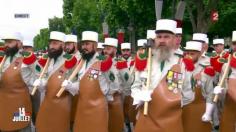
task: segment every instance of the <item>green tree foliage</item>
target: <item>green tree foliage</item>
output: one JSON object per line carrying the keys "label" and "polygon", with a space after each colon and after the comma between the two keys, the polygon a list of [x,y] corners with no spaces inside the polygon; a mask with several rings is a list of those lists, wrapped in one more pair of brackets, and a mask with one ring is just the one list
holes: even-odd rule
{"label": "green tree foliage", "polygon": [[73,28],[76,29],[78,37],[79,36],[81,36],[81,33],[84,31],[89,30],[99,32],[101,33],[102,26],[100,16],[101,18],[99,7],[97,0],[75,0],[72,16],[72,18]]}
{"label": "green tree foliage", "polygon": [[72,30],[73,26],[72,20],[73,12],[73,11],[75,0],[63,0],[64,4],[63,5],[63,12],[64,16],[63,17],[64,23],[66,27],[66,32],[70,32]]}
{"label": "green tree foliage", "polygon": [[38,34],[38,35],[34,37],[34,48],[38,50],[41,49],[45,49],[45,47],[47,47],[49,39],[49,29],[47,28],[42,29],[40,30],[40,34]]}
{"label": "green tree foliage", "polygon": [[62,18],[59,18],[55,17],[51,19],[49,19],[49,28],[45,28],[40,30],[40,33],[36,36],[34,38],[34,46],[36,50],[43,49],[44,49],[48,46],[49,36],[50,32],[53,31],[59,31],[64,32],[66,31],[66,27],[64,23]]}
{"label": "green tree foliage", "polygon": [[66,31],[66,27],[62,18],[55,17],[51,19],[49,19],[49,30],[52,31],[58,31],[65,32]]}
{"label": "green tree foliage", "polygon": [[[131,42],[135,44],[137,39],[144,38],[146,37],[146,30],[151,29],[155,29],[156,20],[155,11],[155,0],[63,0],[64,2],[63,8],[64,18],[54,18],[49,20],[49,27],[48,32],[55,30],[68,33],[75,32],[80,38],[82,31],[89,30],[96,31],[102,35],[102,23],[105,21],[109,24],[109,36],[113,37],[117,37],[118,29],[124,29],[125,33],[125,41]],[[224,37],[231,36],[232,30],[236,30],[235,23],[236,23],[236,19],[232,19],[236,17],[236,2],[234,1],[227,0],[222,1],[218,0],[186,0],[186,10],[184,16],[183,25],[185,37],[186,41],[190,39],[193,32],[202,32],[207,33],[212,38],[216,36]],[[163,3],[162,18],[167,18],[174,19],[174,15],[176,10],[177,3],[181,0],[164,0]],[[36,45],[41,48],[42,45],[45,44],[45,40],[46,36],[42,37],[44,35],[49,35],[45,32],[46,28],[41,30],[39,35],[35,37]],[[211,17],[211,11],[216,9],[219,13],[219,21],[212,24]]]}
{"label": "green tree foliage", "polygon": [[236,25],[235,27],[236,19],[233,18],[236,18],[236,2],[234,1],[229,1],[225,2],[221,1],[219,5],[218,11],[219,13],[219,21],[212,25],[210,29],[209,30],[209,34],[213,37],[217,37],[215,36],[222,37],[227,37],[227,36],[231,37],[233,29],[234,30],[236,30]]}
{"label": "green tree foliage", "polygon": [[112,0],[114,1],[108,0],[100,0],[101,7],[103,12],[106,15],[105,19],[108,23],[110,29],[110,33],[112,36],[116,36],[117,30],[118,29],[120,28],[125,29],[126,33],[130,31],[132,31],[136,32],[136,37],[138,38],[142,38],[146,37],[146,30],[149,29],[154,29],[156,20],[155,15],[155,5],[153,0],[125,0]]}

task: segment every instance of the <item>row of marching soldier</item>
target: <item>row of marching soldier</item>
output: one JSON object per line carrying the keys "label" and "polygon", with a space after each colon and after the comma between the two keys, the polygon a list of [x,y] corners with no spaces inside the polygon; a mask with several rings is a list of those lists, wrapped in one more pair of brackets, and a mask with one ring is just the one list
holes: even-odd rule
{"label": "row of marching soldier", "polygon": [[[42,132],[93,132],[97,131],[106,132],[182,132],[209,132],[213,131],[228,132],[234,132],[236,128],[236,69],[236,31],[233,31],[231,48],[228,51],[224,50],[224,39],[218,38],[213,40],[213,44],[214,52],[208,52],[209,40],[206,34],[202,33],[194,33],[192,39],[186,42],[185,47],[181,47],[182,29],[177,27],[176,21],[167,19],[161,19],[156,22],[156,30],[148,30],[146,38],[137,40],[137,51],[132,56],[131,47],[131,43],[122,43],[120,49],[116,38],[105,38],[104,42],[100,43],[98,39],[98,33],[93,31],[83,31],[79,46],[77,36],[56,31],[51,32],[49,38],[48,50],[42,55],[36,56],[32,49],[32,43],[24,40],[19,32],[9,32],[2,35],[3,45],[0,49],[0,68],[1,72],[0,77],[0,132],[11,131],[29,132],[33,131]],[[121,54],[116,53],[121,50]]]}

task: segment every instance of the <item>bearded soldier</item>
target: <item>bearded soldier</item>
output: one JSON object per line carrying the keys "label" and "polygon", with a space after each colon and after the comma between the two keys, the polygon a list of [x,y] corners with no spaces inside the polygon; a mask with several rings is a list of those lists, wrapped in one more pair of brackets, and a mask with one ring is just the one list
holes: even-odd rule
{"label": "bearded soldier", "polygon": [[183,115],[182,113],[183,121],[184,131],[188,132],[189,131],[195,131],[210,132],[212,128],[210,122],[212,119],[212,115],[211,115],[214,108],[215,107],[212,99],[213,97],[213,80],[215,73],[213,67],[207,66],[203,63],[203,65],[199,60],[201,56],[202,44],[201,42],[193,41],[188,41],[186,44],[185,50],[185,54],[187,57],[191,57],[194,62],[194,66],[195,68],[192,75],[190,82],[191,83],[190,87],[184,85],[182,89],[182,99]]}
{"label": "bearded soldier", "polygon": [[70,35],[66,35],[65,38],[65,42],[64,51],[69,54],[74,55],[75,55],[78,60],[81,58],[80,52],[77,50],[77,42],[78,44],[77,36],[75,35],[68,34]]}
{"label": "bearded soldier", "polygon": [[210,65],[210,59],[206,54],[206,50],[208,46],[207,44],[206,46],[206,43],[207,35],[203,33],[194,33],[192,39],[193,41],[197,41],[202,43],[202,48],[201,52],[202,56],[199,58],[199,62],[200,60],[202,64],[203,63],[207,65]]}
{"label": "bearded soldier", "polygon": [[[224,51],[224,39],[214,39],[213,42],[213,47],[215,51],[215,52],[212,53],[210,57],[210,62],[214,69],[216,73],[215,77],[214,78],[214,85],[215,87],[220,80],[219,79],[223,64],[226,62],[229,55],[229,53]],[[219,109],[221,109],[222,105],[222,103],[221,105],[219,101],[216,106],[217,106],[215,110],[214,108],[213,115],[213,121],[214,129],[219,129],[219,119],[220,113]]]}
{"label": "bearded soldier", "polygon": [[123,59],[124,59],[128,62],[127,63],[129,69],[132,65],[133,67],[133,62],[134,62],[131,55],[131,43],[122,43],[121,46],[121,52]]}
{"label": "bearded soldier", "polygon": [[81,64],[81,68],[78,72],[78,80],[74,81],[68,80],[67,79],[63,81],[62,86],[66,89],[70,91],[74,91],[72,95],[78,94],[78,101],[76,111],[74,124],[73,129],[75,131],[87,132],[92,131],[97,131],[108,132],[108,115],[107,102],[106,98],[108,98],[108,92],[114,86],[110,80],[105,76],[105,72],[108,72],[112,64],[112,60],[110,57],[106,57],[99,55],[96,51],[98,39],[98,33],[91,31],[85,31],[82,33],[81,48],[81,55],[82,57],[79,63],[80,66]]}
{"label": "bearded soldier", "polygon": [[39,65],[37,65],[36,70],[38,73],[38,74],[44,70],[41,69],[43,69],[45,65],[49,58],[50,60],[50,61],[47,68],[46,72],[42,78],[39,78],[35,80],[33,85],[41,92],[41,101],[43,100],[45,92],[45,87],[47,83],[48,78],[50,77],[52,73],[53,73],[64,63],[63,54],[63,48],[65,40],[65,34],[61,32],[56,31],[52,31],[50,34],[49,46],[48,53],[47,55],[42,56],[40,60],[39,61]]}
{"label": "bearded soldier", "polygon": [[[34,96],[31,96],[32,104],[32,121],[35,126],[36,116],[37,114],[39,109],[40,103],[40,92],[36,92]],[[34,51],[33,46],[34,48],[33,43],[33,41],[28,40],[24,40],[23,43],[23,51],[26,52],[32,52]]]}
{"label": "bearded soldier", "polygon": [[214,39],[213,42],[214,49],[216,53],[217,54],[221,57],[222,57],[226,54],[227,54],[224,50],[224,39]]}
{"label": "bearded soldier", "polygon": [[[39,89],[44,92],[45,90],[45,96],[42,101],[37,117],[36,124],[36,130],[40,132],[63,131],[69,131],[70,129],[70,125],[71,103],[71,95],[68,93],[73,93],[74,91],[70,89],[65,89],[69,92],[66,92],[59,98],[56,97],[56,93],[58,92],[61,87],[61,84],[66,77],[71,74],[71,69],[74,67],[77,62],[77,61],[76,57],[69,54],[63,54],[63,50],[62,48],[64,44],[64,37],[65,37],[64,33],[58,32],[51,32],[50,35],[49,50],[48,54],[49,58],[47,58],[48,63],[49,65],[48,69],[47,78],[42,78],[47,81],[46,82],[39,79],[38,78],[35,82],[36,85],[38,83],[37,80],[40,80],[38,85],[40,87],[44,86],[45,87]],[[44,68],[47,68],[47,64],[45,64]],[[40,83],[45,82],[45,84],[40,84]],[[50,125],[50,127],[46,126]],[[55,63],[50,63],[53,62]],[[53,118],[50,117],[52,116]]]}
{"label": "bearded soldier", "polygon": [[[125,121],[126,127],[128,131],[131,131],[131,126],[133,126],[132,122],[133,123],[135,123],[135,110],[133,106],[132,107],[133,100],[132,102],[132,97],[130,95],[131,91],[130,86],[131,88],[131,84],[130,84],[127,86],[124,85],[123,87],[127,87],[127,91],[125,92],[126,94],[124,96],[124,111]],[[133,70],[134,61],[131,55],[131,43],[122,43],[121,46],[121,54],[125,64],[129,68],[129,72],[127,72],[125,73],[129,76],[133,76],[133,74],[131,72],[135,73],[131,70]]]}
{"label": "bearded soldier", "polygon": [[108,99],[109,117],[109,131],[118,132],[123,130],[124,126],[123,106],[122,95],[126,96],[129,94],[130,88],[132,81],[132,76],[129,75],[129,71],[127,62],[123,59],[120,57],[116,57],[116,55],[118,44],[118,40],[114,38],[106,38],[103,47],[104,45],[104,55],[108,56],[112,58],[112,66],[110,70],[106,74],[106,75],[114,85],[110,90],[108,94],[110,95]]}
{"label": "bearded soldier", "polygon": [[[185,84],[189,77],[190,76],[186,76],[187,71],[191,73],[193,69],[193,63],[186,64],[182,62],[180,57],[174,54],[175,50],[174,48],[176,40],[175,36],[176,28],[177,23],[174,20],[162,19],[157,21],[156,26],[156,36],[154,45],[151,45],[153,52],[151,60],[152,63],[146,64],[149,68],[146,66],[141,68],[136,67],[135,79],[134,83],[131,88],[132,92],[131,94],[134,100],[134,105],[139,105],[139,111],[135,128],[134,132],[157,132],[170,131],[181,132],[183,131],[181,115],[181,89],[183,85],[191,85],[189,84]],[[147,114],[148,115],[144,115],[143,110],[143,102],[148,102],[148,110],[146,106]],[[145,62],[144,55],[140,54],[138,58],[140,58],[139,62]],[[150,80],[150,86],[147,91],[146,84],[147,79]],[[147,76],[148,71],[151,76]]]}
{"label": "bearded soldier", "polygon": [[222,60],[227,60],[227,59],[229,55],[229,53],[224,51],[224,39],[214,39],[213,42],[213,44],[215,51],[211,56],[210,60],[211,64],[214,68],[217,73],[218,73],[216,78],[215,81],[216,82],[218,82],[219,78],[219,74],[221,71],[223,65],[225,61]]}
{"label": "bearded soldier", "polygon": [[[35,67],[35,70],[37,74],[37,77],[32,85],[38,89],[33,96],[34,97],[38,96],[38,91],[40,94],[40,102],[42,102],[44,98],[47,81],[48,79],[54,71],[56,71],[59,66],[64,62],[62,58],[63,58],[62,55],[63,52],[62,45],[64,45],[64,37],[65,37],[64,33],[59,32],[55,31],[53,31],[50,33],[50,37],[48,54],[45,54],[40,57],[39,58],[38,63]],[[43,71],[44,66],[45,66],[47,61],[50,57],[51,61],[49,62],[49,66],[47,66],[47,69],[42,78],[39,78],[39,74]],[[38,130],[37,126],[36,127]],[[40,129],[39,130],[40,132]]]}
{"label": "bearded soldier", "polygon": [[182,28],[176,28],[176,43],[175,47],[176,51],[175,53],[178,55],[183,55],[183,51],[181,49],[182,35]]}
{"label": "bearded soldier", "polygon": [[99,54],[103,54],[103,49],[104,49],[103,45],[104,43],[99,42],[97,46],[97,51]]}
{"label": "bearded soldier", "polygon": [[[74,35],[68,34],[70,35],[66,35],[65,38],[65,45],[64,50],[67,54],[74,55],[77,59],[78,60],[82,59],[81,58],[81,54],[77,49],[78,40],[76,35]],[[71,122],[73,125],[75,114],[75,113],[77,105],[78,96],[77,95],[72,97],[73,98],[72,101],[72,107],[71,118]]]}
{"label": "bearded soldier", "polygon": [[34,48],[33,43],[33,42],[29,40],[24,40],[23,43],[23,50],[29,52],[33,52],[33,46]]}
{"label": "bearded soldier", "polygon": [[144,47],[147,42],[147,39],[139,39],[137,42],[138,51],[144,49],[146,47]]}
{"label": "bearded soldier", "polygon": [[9,32],[3,35],[3,39],[5,42],[5,54],[3,58],[1,58],[1,64],[0,69],[1,69],[0,92],[0,105],[1,109],[0,114],[0,131],[24,131],[28,132],[31,131],[30,128],[32,108],[29,91],[32,89],[33,82],[35,78],[34,68],[36,57],[32,52],[25,52],[19,53],[22,48],[22,35],[18,32]]}
{"label": "bearded soldier", "polygon": [[236,125],[236,113],[235,115],[236,107],[236,93],[235,89],[236,83],[235,85],[236,79],[236,42],[236,31],[233,31],[232,39],[232,43],[231,47],[232,51],[233,52],[229,67],[228,67],[226,63],[222,68],[221,73],[219,80],[220,80],[220,82],[223,77],[224,72],[226,72],[226,69],[229,68],[229,73],[228,77],[224,78],[224,82],[223,89],[221,86],[217,86],[214,88],[214,92],[215,94],[220,96],[219,99],[218,104],[221,104],[220,111],[221,111],[220,126],[220,131],[223,132],[235,132],[236,128],[235,123]]}

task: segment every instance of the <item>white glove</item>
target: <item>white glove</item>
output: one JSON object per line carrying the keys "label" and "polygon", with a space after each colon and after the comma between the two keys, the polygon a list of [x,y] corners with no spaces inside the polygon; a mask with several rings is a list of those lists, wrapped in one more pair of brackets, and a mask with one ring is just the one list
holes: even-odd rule
{"label": "white glove", "polygon": [[142,102],[139,97],[140,95],[140,90],[131,89],[131,96],[133,99],[133,105],[135,105],[139,106],[143,103]]}
{"label": "white glove", "polygon": [[43,92],[45,90],[45,86],[46,82],[41,79],[36,79],[33,84],[34,87],[37,87],[40,92]]}
{"label": "white glove", "polygon": [[219,87],[221,86],[217,86],[215,87],[213,92],[215,93],[213,94],[222,94],[224,89],[225,88]]}
{"label": "white glove", "polygon": [[215,107],[215,105],[210,103],[206,103],[206,110],[202,117],[202,121],[205,122],[210,122],[212,119],[212,114],[213,110]]}
{"label": "white glove", "polygon": [[76,81],[76,83],[72,83],[72,82],[68,80],[64,80],[61,86],[64,87],[66,91],[70,92],[73,96],[77,94],[79,89],[79,85]]}
{"label": "white glove", "polygon": [[140,93],[139,99],[144,102],[148,102],[151,101],[151,97],[152,91],[150,90],[144,90],[140,91],[139,95]]}

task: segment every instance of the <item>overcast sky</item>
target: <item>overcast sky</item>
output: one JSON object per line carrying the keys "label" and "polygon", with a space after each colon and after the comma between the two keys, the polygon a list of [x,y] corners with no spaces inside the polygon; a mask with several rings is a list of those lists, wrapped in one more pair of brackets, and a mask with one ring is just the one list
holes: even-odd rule
{"label": "overcast sky", "polygon": [[[43,28],[48,27],[48,18],[53,18],[54,16],[61,17],[63,16],[63,11],[62,7],[63,3],[63,0],[0,0],[0,35],[5,32],[3,31],[10,30],[15,30],[19,31],[23,34],[24,38],[28,40],[33,38],[39,31],[39,29]],[[21,14],[19,13],[29,14],[31,18],[20,18],[16,19],[14,18],[14,14]]]}

